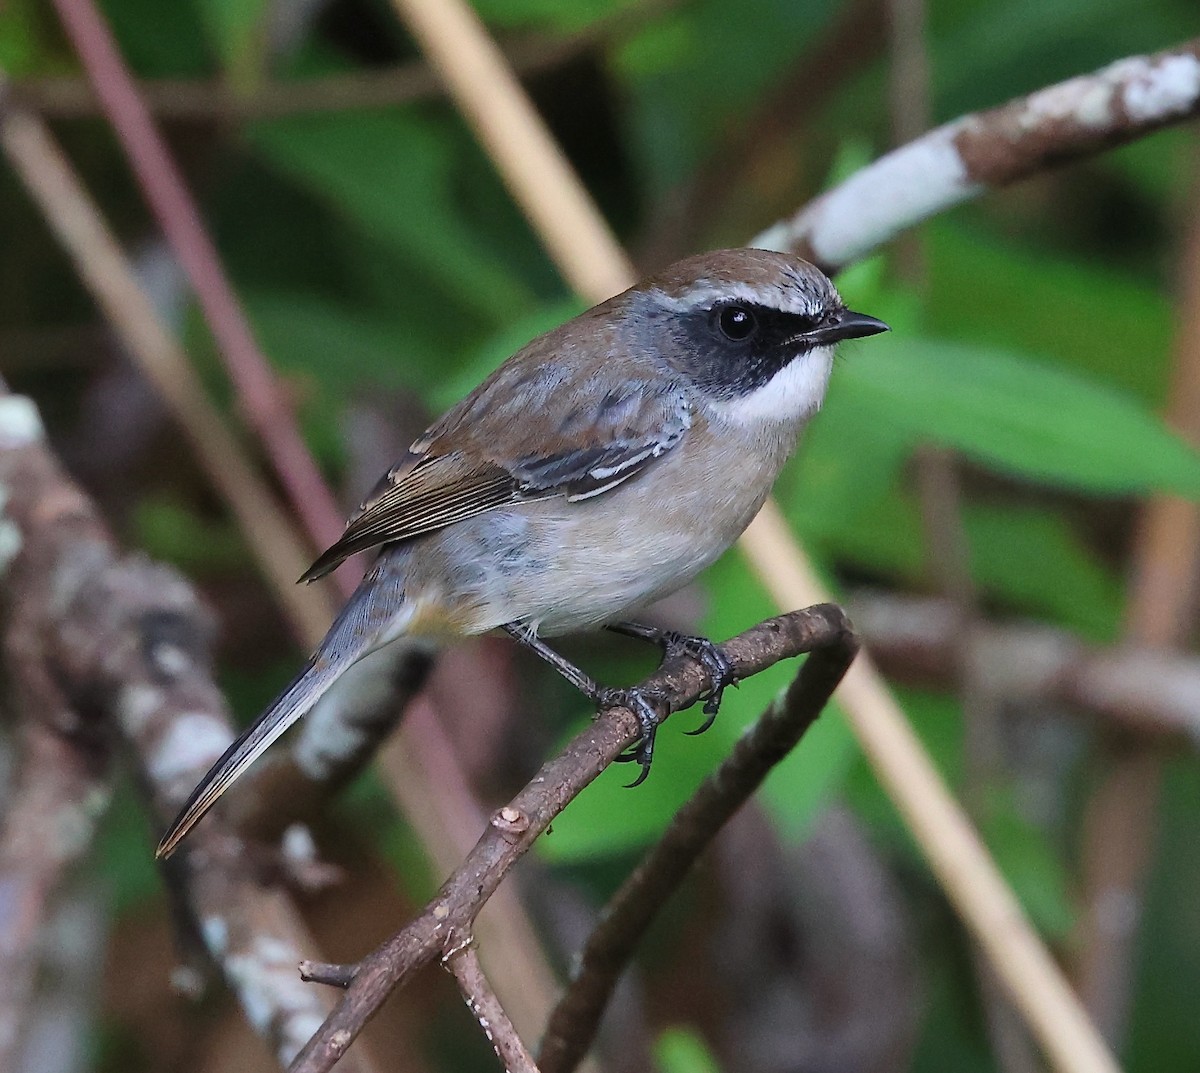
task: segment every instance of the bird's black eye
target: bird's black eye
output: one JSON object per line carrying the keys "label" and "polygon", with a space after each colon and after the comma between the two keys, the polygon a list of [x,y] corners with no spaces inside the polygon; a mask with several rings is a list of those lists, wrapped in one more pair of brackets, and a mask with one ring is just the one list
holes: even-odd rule
{"label": "bird's black eye", "polygon": [[722,334],[731,341],[739,342],[744,341],[754,334],[758,326],[757,319],[752,311],[744,306],[736,305],[730,305],[720,309],[717,320],[718,326]]}

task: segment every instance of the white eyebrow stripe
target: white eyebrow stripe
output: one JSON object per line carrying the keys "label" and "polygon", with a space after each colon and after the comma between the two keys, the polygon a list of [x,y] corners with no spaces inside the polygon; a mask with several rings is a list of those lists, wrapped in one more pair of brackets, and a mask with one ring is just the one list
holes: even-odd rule
{"label": "white eyebrow stripe", "polygon": [[708,307],[718,302],[743,301],[750,304],[775,308],[783,312],[811,316],[816,315],[832,301],[838,301],[834,295],[822,296],[809,295],[797,288],[773,288],[765,292],[742,283],[715,284],[705,280],[701,280],[679,296],[671,296],[660,290],[654,292],[657,300],[665,307],[678,312]]}

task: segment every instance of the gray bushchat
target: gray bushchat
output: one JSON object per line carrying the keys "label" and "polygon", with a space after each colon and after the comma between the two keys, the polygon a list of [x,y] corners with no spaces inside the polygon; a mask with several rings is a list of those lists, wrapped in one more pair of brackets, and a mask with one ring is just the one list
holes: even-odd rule
{"label": "gray bushchat", "polygon": [[648,771],[658,717],[652,700],[635,689],[605,689],[549,648],[541,638],[603,626],[687,650],[705,663],[714,683],[704,710],[714,714],[730,669],[709,642],[624,621],[627,614],[683,586],[731,546],[759,510],[806,423],[822,404],[837,342],[884,332],[885,323],[846,308],[830,280],[814,266],[795,257],[754,249],[732,249],[688,258],[530,342],[427,430],[367,496],[336,543],[320,556],[301,580],[318,579],[352,554],[379,548],[374,563],[301,673],[213,766],[159,844],[158,856],[167,856],[237,777],[360,660],[402,638],[451,639],[501,628],[544,657],[597,704],[627,702],[639,718],[643,734],[632,755]]}

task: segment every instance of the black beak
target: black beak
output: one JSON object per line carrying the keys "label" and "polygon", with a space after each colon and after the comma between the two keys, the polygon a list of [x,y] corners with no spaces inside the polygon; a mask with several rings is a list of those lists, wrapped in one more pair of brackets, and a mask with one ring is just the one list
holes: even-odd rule
{"label": "black beak", "polygon": [[804,335],[804,339],[816,345],[828,345],[842,340],[867,337],[890,330],[886,323],[868,315],[848,310],[841,310],[825,323]]}

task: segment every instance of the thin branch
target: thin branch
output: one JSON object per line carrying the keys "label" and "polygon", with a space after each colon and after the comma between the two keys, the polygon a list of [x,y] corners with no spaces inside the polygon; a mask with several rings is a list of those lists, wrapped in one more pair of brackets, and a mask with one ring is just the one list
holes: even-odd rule
{"label": "thin branch", "polygon": [[[575,737],[560,754],[550,759],[514,799],[493,814],[488,828],[464,861],[417,918],[355,966],[354,977],[340,1003],[294,1063],[291,1073],[318,1073],[332,1068],[394,988],[407,982],[418,969],[457,947],[462,937],[470,933],[476,917],[509,870],[568,803],[602,772],[638,735],[637,717],[624,707],[606,709],[590,727]],[[844,615],[833,605],[823,605],[767,620],[720,646],[738,679],[751,676],[781,660],[812,650],[844,630]],[[667,662],[643,684],[663,699],[668,712],[690,707],[710,685],[708,671],[695,660],[683,658]]]}
{"label": "thin branch", "polygon": [[1127,57],[1095,73],[1070,79],[994,109],[964,116],[931,132],[886,155],[756,237],[751,246],[797,252],[832,273],[865,256],[907,228],[956,205],[1059,164],[1097,154],[1193,116],[1200,110],[1200,38],[1152,55]]}
{"label": "thin branch", "polygon": [[[210,670],[211,623],[190,587],[175,572],[138,557],[121,558],[92,505],[69,480],[46,449],[38,414],[27,398],[0,396],[0,484],[6,493],[0,516],[11,558],[6,562],[9,603],[21,610],[24,638],[19,658],[59,696],[70,698],[91,733],[119,737],[135,757],[150,813],[161,824],[175,814],[197,780],[233,738],[233,727]],[[283,894],[263,888],[252,854],[218,822],[206,825],[167,877],[183,895],[196,931],[242,1004],[252,1024],[286,1063],[324,1016],[326,1004],[320,992],[302,985],[293,969],[303,950],[314,949],[294,907]],[[354,1061],[361,1073],[371,1068],[364,1054]],[[86,839],[86,825],[74,833]]]}
{"label": "thin branch", "polygon": [[534,1059],[523,1043],[486,979],[472,938],[468,936],[461,944],[460,949],[449,954],[443,960],[443,964],[455,978],[467,1006],[477,1021],[507,1073],[539,1073]]}
{"label": "thin branch", "polygon": [[827,616],[827,630],[785,693],[772,704],[683,807],[606,906],[581,955],[571,982],[551,1015],[538,1057],[543,1073],[571,1073],[594,1040],[602,1016],[618,980],[650,924],[727,821],[760,786],[773,767],[791,751],[818,716],[858,652],[858,644],[847,620],[838,612]]}
{"label": "thin branch", "polygon": [[333,613],[326,589],[293,584],[311,558],[277,504],[273,492],[251,466],[177,340],[163,324],[102,215],[42,121],[6,97],[4,77],[0,71],[0,146],[58,239],[70,255],[82,281],[132,359],[160,395],[184,433],[204,473],[227,504],[245,535],[262,573],[268,579],[297,637],[309,645],[321,637]]}
{"label": "thin branch", "polygon": [[[256,84],[250,92],[239,92],[224,81],[173,79],[141,79],[137,87],[149,111],[162,121],[199,120],[247,121],[295,115],[395,107],[444,96],[444,86],[424,62],[411,62],[379,69],[369,68],[311,78]],[[504,50],[509,62],[524,80],[558,68],[587,52],[614,46],[679,4],[680,0],[655,0],[617,8],[576,33],[553,37],[527,36],[505,42]],[[94,115],[102,106],[91,83],[78,77],[49,76],[15,81],[12,89],[21,102],[51,120]]]}
{"label": "thin branch", "polygon": [[[1000,695],[1023,705],[1062,705],[1098,719],[1103,728],[1166,748],[1196,748],[1200,743],[1200,658],[1123,645],[1101,647],[1086,645],[1068,631],[1033,623],[987,621],[977,623],[972,640],[973,660],[985,675],[981,685],[989,694]],[[955,680],[959,643],[959,613],[952,601],[860,590],[846,604],[869,651],[888,676],[909,683],[950,687]]]}
{"label": "thin branch", "polygon": [[[190,281],[226,367],[238,391],[240,404],[261,440],[297,514],[316,545],[328,546],[342,533],[343,516],[301,436],[269,364],[258,347],[240,303],[226,277],[215,248],[179,172],[151,118],[118,51],[112,34],[92,0],[54,0],[56,9],[124,149],[139,184],[171,248]],[[347,596],[356,584],[351,568],[338,573],[337,582]]]}

